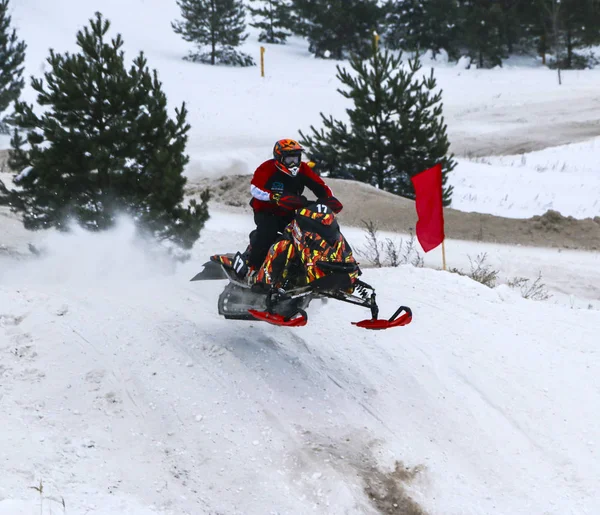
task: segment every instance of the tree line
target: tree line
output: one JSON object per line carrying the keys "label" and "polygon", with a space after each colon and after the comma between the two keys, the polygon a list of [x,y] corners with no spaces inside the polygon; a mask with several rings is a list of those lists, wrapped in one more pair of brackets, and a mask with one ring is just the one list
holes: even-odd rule
{"label": "tree line", "polygon": [[[246,39],[244,13],[247,9],[252,18],[251,26],[260,29],[259,41],[283,45],[292,34],[307,38],[309,51],[319,58],[344,59],[352,55],[369,56],[373,31],[381,35],[382,44],[388,48],[422,52],[431,50],[435,56],[443,50],[454,60],[466,55],[475,66],[488,68],[501,65],[504,59],[513,54],[538,54],[544,64],[565,69],[582,68],[596,63],[594,56],[578,54],[577,49],[600,43],[600,0],[330,0],[326,2],[311,0],[252,0],[246,9],[242,0],[178,0],[184,21],[173,25],[177,31],[200,46],[211,46],[208,54],[190,54],[190,60],[206,60],[209,54],[212,65],[219,59],[228,64],[250,65],[254,62],[246,56],[232,58],[233,49]],[[219,45],[228,49],[221,59]]]}
{"label": "tree line", "polygon": [[567,69],[584,67],[595,64],[595,59],[576,53],[577,49],[600,43],[600,2],[596,0],[397,0],[387,2],[383,8],[383,30],[389,47],[411,50],[432,50],[434,54],[444,49],[453,60],[466,55],[479,67],[492,67],[502,64],[503,59],[515,54],[538,54],[543,63]]}

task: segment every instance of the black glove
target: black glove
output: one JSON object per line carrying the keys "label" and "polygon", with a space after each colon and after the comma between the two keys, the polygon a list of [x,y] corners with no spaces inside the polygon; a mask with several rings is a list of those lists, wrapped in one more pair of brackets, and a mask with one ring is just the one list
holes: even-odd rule
{"label": "black glove", "polygon": [[284,209],[291,211],[304,207],[306,205],[307,201],[306,197],[302,196],[294,195],[287,195],[279,193],[271,193],[271,202]]}
{"label": "black glove", "polygon": [[335,197],[330,197],[326,198],[322,198],[318,200],[318,204],[323,204],[327,206],[336,214],[340,212],[343,208],[343,206],[339,200]]}

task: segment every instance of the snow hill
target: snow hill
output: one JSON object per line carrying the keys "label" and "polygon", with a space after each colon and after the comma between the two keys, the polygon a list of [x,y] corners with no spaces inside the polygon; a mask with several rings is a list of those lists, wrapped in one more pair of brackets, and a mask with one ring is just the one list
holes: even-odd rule
{"label": "snow hill", "polygon": [[[0,217],[0,247],[26,249],[30,240],[44,253],[36,258],[0,254],[0,514],[188,515],[211,514],[367,514],[386,513],[446,515],[600,514],[600,428],[598,330],[598,254],[467,244],[471,253],[494,250],[494,263],[512,275],[541,265],[555,295],[549,302],[528,301],[506,286],[490,289],[458,274],[410,267],[365,270],[365,279],[376,287],[383,317],[405,303],[416,313],[412,325],[384,332],[368,332],[349,324],[368,316],[362,309],[330,302],[310,305],[308,326],[291,330],[260,323],[225,321],[216,314],[216,301],[223,282],[189,283],[209,254],[242,248],[253,223],[248,217],[215,209],[189,261],[181,264],[166,256],[156,244],[137,240],[127,219],[111,232],[24,235],[12,218]],[[174,2],[163,0],[54,0],[16,0],[12,17],[28,45],[27,74],[41,75],[49,45],[59,51],[74,50],[75,32],[100,9],[123,35],[129,57],[143,49],[164,82],[172,107],[184,100],[190,104],[191,124],[189,179],[248,172],[268,153],[273,141],[317,122],[320,110],[343,116],[343,100],[336,92],[335,63],[312,59],[298,38],[285,47],[267,47],[267,77],[261,80],[257,69],[209,68],[180,60],[190,47],[169,29],[179,10]],[[523,215],[547,208],[548,198],[534,199],[541,188],[573,216],[598,216],[598,175],[592,164],[594,141],[517,157],[477,157],[511,153],[525,140],[538,149],[550,143],[565,144],[591,136],[598,71],[565,73],[565,88],[555,86],[552,73],[537,67],[509,67],[492,71],[462,70],[449,63],[435,68],[446,94],[447,116],[456,147],[473,151],[473,159],[462,161],[454,178],[460,207]],[[514,174],[532,186],[508,191],[499,170]],[[567,103],[578,108],[556,119],[552,132],[547,117],[562,111]],[[360,229],[344,230],[351,244],[362,245]],[[566,176],[582,189],[565,200]],[[256,37],[250,36],[246,50],[258,55]],[[427,257],[428,266],[439,266],[439,256]]]}
{"label": "snow hill", "polygon": [[204,255],[237,246],[244,233],[229,232],[217,215],[206,229],[192,261],[178,266],[133,239],[133,228],[126,223],[111,233],[49,237],[45,259],[5,265],[0,276],[0,322],[3,480],[0,486],[0,514],[36,514],[40,495],[30,488],[44,482],[44,513],[63,513],[55,500],[65,499],[67,513],[107,513],[232,514],[293,513],[570,514],[596,513],[600,505],[598,445],[599,430],[597,329],[600,325],[600,312],[526,301],[506,287],[493,290],[463,277],[428,269],[368,270],[368,279],[378,290],[384,316],[404,302],[416,311],[413,325],[386,332],[367,332],[349,324],[367,316],[361,309],[334,304],[311,304],[308,327],[290,330],[257,323],[227,322],[216,315],[216,299],[224,282],[189,283]]}

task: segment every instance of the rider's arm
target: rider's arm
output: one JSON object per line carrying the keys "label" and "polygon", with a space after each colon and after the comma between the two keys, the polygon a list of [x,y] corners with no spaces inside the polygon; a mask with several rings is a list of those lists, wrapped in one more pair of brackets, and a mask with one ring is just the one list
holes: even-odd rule
{"label": "rider's arm", "polygon": [[251,181],[250,191],[252,196],[259,201],[269,202],[271,199],[272,192],[269,187],[270,179],[273,173],[273,165],[270,161],[266,161],[259,166],[256,170]]}
{"label": "rider's arm", "polygon": [[333,197],[333,194],[331,190],[325,183],[320,176],[315,173],[305,162],[302,162],[300,168],[299,173],[304,176],[306,186],[319,198],[326,198]]}
{"label": "rider's arm", "polygon": [[251,195],[258,200],[262,201],[266,201],[268,202],[271,198],[271,193],[270,191],[266,191],[258,187],[253,184],[252,183],[250,187]]}
{"label": "rider's arm", "polygon": [[324,182],[319,175],[318,175],[305,163],[301,163],[300,172],[304,177],[306,186],[316,195],[318,199],[328,199],[324,203],[330,207],[337,215],[343,208],[343,206],[339,200],[335,198],[331,190]]}

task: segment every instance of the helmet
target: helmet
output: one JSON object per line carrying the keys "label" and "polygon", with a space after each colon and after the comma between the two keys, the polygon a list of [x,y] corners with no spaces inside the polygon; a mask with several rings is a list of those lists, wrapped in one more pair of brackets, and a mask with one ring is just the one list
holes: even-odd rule
{"label": "helmet", "polygon": [[275,160],[276,167],[283,172],[294,177],[298,172],[300,167],[303,148],[297,141],[290,139],[282,139],[275,143],[273,151],[273,156]]}

